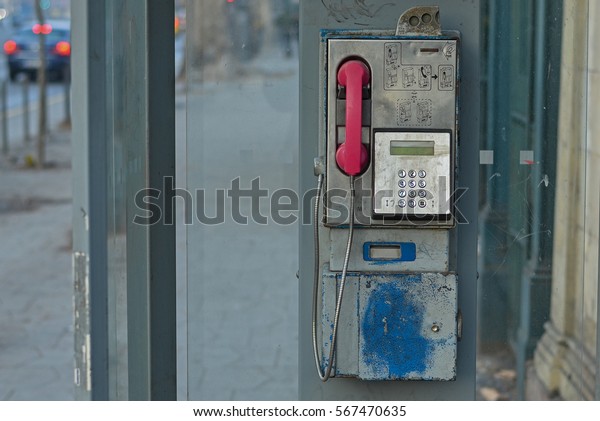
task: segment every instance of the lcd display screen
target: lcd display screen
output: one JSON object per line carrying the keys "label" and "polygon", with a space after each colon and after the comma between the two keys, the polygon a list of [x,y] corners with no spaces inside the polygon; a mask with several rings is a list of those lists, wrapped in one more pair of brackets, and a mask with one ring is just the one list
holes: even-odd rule
{"label": "lcd display screen", "polygon": [[390,155],[415,156],[433,156],[435,151],[434,150],[435,141],[390,141]]}

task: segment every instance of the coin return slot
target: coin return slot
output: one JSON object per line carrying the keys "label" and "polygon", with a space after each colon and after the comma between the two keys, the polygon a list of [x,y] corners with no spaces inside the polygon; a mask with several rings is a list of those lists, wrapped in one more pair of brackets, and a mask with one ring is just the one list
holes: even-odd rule
{"label": "coin return slot", "polygon": [[369,250],[369,257],[374,260],[398,260],[402,258],[402,253],[400,245],[370,245]]}

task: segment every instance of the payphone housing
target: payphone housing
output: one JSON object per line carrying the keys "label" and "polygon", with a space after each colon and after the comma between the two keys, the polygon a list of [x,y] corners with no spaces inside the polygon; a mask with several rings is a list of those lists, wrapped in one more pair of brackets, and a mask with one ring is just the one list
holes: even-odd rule
{"label": "payphone housing", "polygon": [[[456,375],[456,353],[459,330],[457,303],[457,277],[454,268],[451,231],[455,225],[453,195],[457,164],[459,64],[460,35],[455,31],[442,32],[439,25],[439,9],[432,7],[411,9],[401,16],[396,32],[322,30],[321,46],[323,103],[325,109],[321,142],[325,158],[317,160],[316,171],[324,181],[323,208],[319,199],[315,211],[316,260],[313,335],[317,368],[322,381],[332,377],[355,377],[365,380],[453,380]],[[321,208],[323,219],[316,218]]]}
{"label": "payphone housing", "polygon": [[[368,164],[357,181],[355,208],[358,223],[370,226],[403,225],[407,226],[422,225],[446,227],[453,227],[451,186],[453,186],[456,161],[457,117],[457,96],[458,36],[454,33],[428,38],[403,37],[349,38],[342,32],[324,33],[328,77],[325,82],[327,94],[327,179],[328,205],[326,209],[326,224],[333,226],[343,223],[348,214],[336,211],[338,205],[348,203],[335,192],[345,192],[348,187],[347,175],[336,164],[336,152],[346,139],[346,89],[340,87],[336,80],[340,67],[350,60],[360,60],[369,67],[371,76],[369,84],[363,88],[362,103],[361,141],[369,152]],[[340,200],[336,206],[331,200]]]}

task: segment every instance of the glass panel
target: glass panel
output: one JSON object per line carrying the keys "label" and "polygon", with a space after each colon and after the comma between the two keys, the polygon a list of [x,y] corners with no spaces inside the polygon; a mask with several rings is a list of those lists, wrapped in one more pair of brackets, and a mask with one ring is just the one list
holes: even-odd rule
{"label": "glass panel", "polygon": [[597,282],[597,196],[588,197],[586,169],[592,153],[586,137],[588,8],[586,2],[547,0],[539,1],[483,2],[483,100],[480,173],[481,184],[480,205],[478,363],[478,399],[591,399],[594,395],[594,370]]}
{"label": "glass panel", "polygon": [[187,378],[189,399],[253,400],[268,399],[295,399],[297,395],[295,376],[297,372],[297,292],[296,273],[298,269],[297,213],[298,135],[298,1],[236,0],[232,1],[188,1],[185,18],[186,64],[180,77],[185,81],[181,86],[187,102],[187,141],[178,150],[179,180],[185,180],[187,192],[179,191],[179,204],[184,204],[187,241]]}

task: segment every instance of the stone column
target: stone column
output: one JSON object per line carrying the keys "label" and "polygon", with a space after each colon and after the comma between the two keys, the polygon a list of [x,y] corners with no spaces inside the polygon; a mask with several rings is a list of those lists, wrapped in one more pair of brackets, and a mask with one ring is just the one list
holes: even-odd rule
{"label": "stone column", "polygon": [[[600,177],[600,130],[598,118],[594,119],[594,106],[600,99],[598,72],[600,65],[598,22],[600,18],[600,8],[596,1],[589,2],[578,0],[565,0],[564,6],[558,146],[552,282],[551,317],[545,326],[545,332],[536,349],[534,363],[537,375],[550,393],[559,393],[563,399],[593,399],[595,386],[596,330],[596,304],[598,276],[598,181]],[[587,114],[588,103],[593,113]]]}

